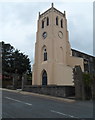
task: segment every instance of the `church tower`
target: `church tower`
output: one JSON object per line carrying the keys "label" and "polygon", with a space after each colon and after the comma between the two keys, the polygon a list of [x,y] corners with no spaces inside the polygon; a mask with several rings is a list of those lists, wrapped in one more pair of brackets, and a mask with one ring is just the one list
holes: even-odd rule
{"label": "church tower", "polygon": [[72,68],[76,65],[80,65],[82,69],[83,70],[84,70],[83,63],[83,59],[81,58],[72,57],[72,54],[70,44],[68,38],[67,22],[65,10],[64,13],[61,12],[55,8],[54,7],[52,2],[52,5],[50,9],[41,14],[39,12],[38,26],[36,35],[35,52],[35,62],[33,66],[33,72],[32,85],[59,85],[72,86],[74,85],[73,81],[73,77]]}

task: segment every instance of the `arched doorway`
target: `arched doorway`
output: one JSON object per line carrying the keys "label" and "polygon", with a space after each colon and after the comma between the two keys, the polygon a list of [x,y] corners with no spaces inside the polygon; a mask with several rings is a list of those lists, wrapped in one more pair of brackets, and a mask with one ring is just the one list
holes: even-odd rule
{"label": "arched doorway", "polygon": [[42,85],[47,85],[47,72],[44,70],[42,74]]}

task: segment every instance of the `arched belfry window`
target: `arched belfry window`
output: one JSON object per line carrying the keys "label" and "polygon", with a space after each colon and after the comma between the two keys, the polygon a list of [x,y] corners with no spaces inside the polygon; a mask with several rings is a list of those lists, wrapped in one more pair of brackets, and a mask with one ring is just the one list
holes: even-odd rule
{"label": "arched belfry window", "polygon": [[42,19],[42,28],[44,28],[44,21]]}
{"label": "arched belfry window", "polygon": [[47,85],[47,73],[44,69],[42,72],[42,85]]}
{"label": "arched belfry window", "polygon": [[63,19],[61,19],[61,28],[63,28]]}
{"label": "arched belfry window", "polygon": [[49,24],[49,18],[47,16],[47,27]]}
{"label": "arched belfry window", "polygon": [[47,61],[47,49],[45,45],[43,48],[43,61]]}
{"label": "arched belfry window", "polygon": [[58,15],[56,18],[56,25],[58,25]]}

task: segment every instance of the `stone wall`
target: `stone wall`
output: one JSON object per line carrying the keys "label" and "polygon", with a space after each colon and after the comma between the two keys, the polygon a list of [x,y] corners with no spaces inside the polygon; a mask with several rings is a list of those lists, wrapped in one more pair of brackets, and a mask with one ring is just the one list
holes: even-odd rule
{"label": "stone wall", "polygon": [[75,88],[72,86],[31,86],[27,85],[29,86],[24,86],[23,91],[26,91],[36,93],[48,95],[62,97],[68,97],[76,95],[75,94]]}
{"label": "stone wall", "polygon": [[75,68],[73,70],[74,74],[74,78],[75,90],[75,95],[76,99],[85,100],[85,94],[84,87],[83,78],[83,74],[80,66],[75,66]]}

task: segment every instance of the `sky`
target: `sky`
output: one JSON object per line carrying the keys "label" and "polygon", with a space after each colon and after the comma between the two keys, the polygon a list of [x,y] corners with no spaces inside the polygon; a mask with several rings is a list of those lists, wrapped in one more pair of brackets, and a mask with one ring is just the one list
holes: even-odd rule
{"label": "sky", "polygon": [[[38,14],[39,12],[43,13],[44,12],[51,7],[51,2],[1,2],[0,5],[0,41],[4,41],[5,43],[9,43],[17,49],[18,49],[25,54],[28,55],[31,61],[31,64],[35,63],[34,62],[34,58],[35,46],[36,38],[37,26]],[[71,48],[81,51],[88,54],[93,55],[93,3],[91,2],[67,2],[55,2],[54,5],[54,7],[62,12],[66,11],[67,24],[69,33],[69,39],[71,46]]]}

